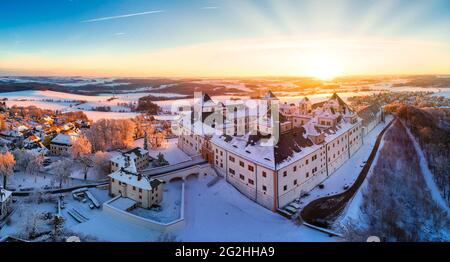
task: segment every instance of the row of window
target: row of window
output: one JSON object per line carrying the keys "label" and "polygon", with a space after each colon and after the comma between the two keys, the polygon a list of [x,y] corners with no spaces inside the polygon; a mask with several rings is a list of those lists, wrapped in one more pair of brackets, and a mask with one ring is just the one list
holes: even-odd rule
{"label": "row of window", "polygon": [[[229,161],[235,163],[236,159],[233,156],[229,156]],[[254,172],[254,166],[250,165],[247,166],[249,167],[247,167],[249,171]],[[245,167],[245,165],[244,161],[239,161],[239,165],[242,167]]]}
{"label": "row of window", "polygon": [[[119,181],[118,183],[121,187],[121,185],[127,186],[127,184],[123,182]],[[136,191],[136,187],[134,186],[132,187],[133,191]],[[138,189],[139,193],[142,193],[142,189],[140,188]],[[115,182],[115,180],[113,177],[112,182]],[[120,193],[120,190],[119,191]]]}

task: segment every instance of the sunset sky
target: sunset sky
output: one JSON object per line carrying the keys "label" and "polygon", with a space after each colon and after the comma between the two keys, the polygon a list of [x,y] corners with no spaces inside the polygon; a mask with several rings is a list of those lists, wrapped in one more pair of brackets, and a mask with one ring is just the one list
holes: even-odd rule
{"label": "sunset sky", "polygon": [[264,76],[312,76],[325,79],[340,75],[383,74],[450,74],[450,1],[380,0],[315,0],[311,1],[291,0],[189,0],[172,1],[168,0],[135,0],[131,1],[113,0],[0,0],[0,75],[73,75],[96,76]]}

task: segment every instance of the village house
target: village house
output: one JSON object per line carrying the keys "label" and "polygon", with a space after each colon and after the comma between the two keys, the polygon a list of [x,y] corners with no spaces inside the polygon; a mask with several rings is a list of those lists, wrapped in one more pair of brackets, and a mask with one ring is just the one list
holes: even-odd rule
{"label": "village house", "polygon": [[109,175],[110,181],[110,185],[109,190],[110,195],[115,196],[120,195],[121,197],[128,198],[136,202],[140,206],[144,208],[150,208],[161,203],[163,195],[163,188],[162,184],[163,182],[157,179],[151,179],[138,173],[130,172],[126,168],[122,168],[115,171]]}
{"label": "village house", "polygon": [[137,171],[140,171],[147,167],[152,159],[148,151],[142,148],[138,147],[135,148],[124,152],[123,152],[117,155],[110,160],[110,164],[111,172],[113,172],[119,169],[124,166],[125,166],[126,161],[133,161]]}
{"label": "village house", "polygon": [[75,142],[79,135],[75,134],[69,135],[60,133],[53,138],[50,143],[50,154],[55,155],[61,155],[70,153],[70,148],[74,142]]}
{"label": "village house", "polygon": [[120,196],[136,202],[136,204],[144,208],[149,208],[160,203],[162,200],[163,194],[162,185],[162,181],[144,176],[138,171],[142,170],[149,163],[150,157],[147,150],[138,147],[123,153],[115,157],[111,161],[111,166],[112,172],[109,176],[109,193],[113,196]]}
{"label": "village house", "polygon": [[[272,210],[283,207],[312,189],[332,174],[359,149],[363,142],[362,119],[336,94],[323,102],[314,104],[306,97],[297,104],[293,103],[280,105],[279,100],[271,91],[255,103],[257,109],[246,106],[233,109],[233,114],[226,114],[223,105],[214,103],[210,97],[206,95],[194,102],[194,111],[181,119],[179,127],[180,133],[178,147],[190,155],[201,154],[219,174],[246,196],[265,207]],[[234,116],[243,115],[243,120],[239,121]],[[241,134],[235,130],[245,130]],[[216,120],[211,122],[211,116]],[[228,128],[234,132],[227,132]]]}

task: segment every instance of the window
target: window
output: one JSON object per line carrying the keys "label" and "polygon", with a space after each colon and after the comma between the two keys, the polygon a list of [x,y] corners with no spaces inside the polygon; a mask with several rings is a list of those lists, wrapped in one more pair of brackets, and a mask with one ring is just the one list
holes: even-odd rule
{"label": "window", "polygon": [[248,168],[249,171],[253,172],[254,171],[254,167],[249,165]]}
{"label": "window", "polygon": [[310,177],[309,176],[309,172],[306,172],[306,178]]}
{"label": "window", "polygon": [[287,175],[287,171],[284,171],[283,173],[283,177],[286,177]]}
{"label": "window", "polygon": [[288,190],[287,189],[287,185],[284,185],[283,188],[284,191]]}
{"label": "window", "polygon": [[317,159],[317,155],[313,155],[315,156],[312,156],[312,161],[315,161]]}
{"label": "window", "polygon": [[229,168],[229,173],[234,175],[235,173],[235,171],[233,169]]}
{"label": "window", "polygon": [[142,189],[140,187],[139,192],[140,193],[142,193]]}
{"label": "window", "polygon": [[248,179],[249,184],[254,185],[254,181],[252,179]]}
{"label": "window", "polygon": [[263,191],[267,191],[267,187],[263,185],[262,188]]}
{"label": "window", "polygon": [[297,185],[297,179],[295,179],[293,183],[295,185]]}
{"label": "window", "polygon": [[240,179],[244,181],[245,179],[244,175],[241,174],[239,175]]}
{"label": "window", "polygon": [[115,182],[115,180],[116,179],[112,178],[112,182]]}
{"label": "window", "polygon": [[316,171],[317,173],[317,167],[316,167],[312,169],[312,170],[313,175]]}
{"label": "window", "polygon": [[142,197],[143,196],[139,195],[139,199],[142,199]]}
{"label": "window", "polygon": [[308,161],[310,160],[306,159],[306,165],[310,162]]}
{"label": "window", "polygon": [[232,162],[235,162],[235,158],[231,156],[229,156],[229,160]]}
{"label": "window", "polygon": [[298,171],[297,170],[297,166],[294,166],[293,171],[294,172]]}
{"label": "window", "polygon": [[264,178],[267,177],[267,173],[264,171],[263,170],[262,175]]}
{"label": "window", "polygon": [[241,167],[244,167],[245,165],[243,161],[240,161],[239,163]]}
{"label": "window", "polygon": [[134,187],[133,185],[133,191],[137,190],[136,189],[135,185]]}

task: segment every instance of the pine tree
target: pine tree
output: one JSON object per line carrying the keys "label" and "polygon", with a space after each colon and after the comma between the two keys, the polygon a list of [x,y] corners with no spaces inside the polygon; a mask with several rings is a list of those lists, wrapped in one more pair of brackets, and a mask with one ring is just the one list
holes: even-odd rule
{"label": "pine tree", "polygon": [[147,133],[148,132],[144,131],[144,145],[143,145],[145,150],[148,150],[148,142]]}

